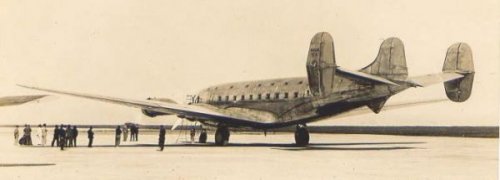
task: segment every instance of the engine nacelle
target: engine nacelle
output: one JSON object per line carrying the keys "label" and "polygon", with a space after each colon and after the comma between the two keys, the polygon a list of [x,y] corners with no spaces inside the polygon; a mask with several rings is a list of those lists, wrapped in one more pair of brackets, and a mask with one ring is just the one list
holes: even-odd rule
{"label": "engine nacelle", "polygon": [[[159,112],[146,109],[141,109],[141,112],[145,115],[149,117],[153,117],[165,115],[173,115],[169,113],[167,113]],[[168,103],[172,103],[176,104],[176,102],[170,99],[166,98],[152,98],[150,97],[146,100],[153,101]]]}

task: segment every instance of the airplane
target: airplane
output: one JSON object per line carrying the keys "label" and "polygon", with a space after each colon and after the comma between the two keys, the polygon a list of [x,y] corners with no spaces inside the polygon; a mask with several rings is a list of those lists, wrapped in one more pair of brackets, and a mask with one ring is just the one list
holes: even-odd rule
{"label": "airplane", "polygon": [[[403,43],[400,39],[393,37],[387,39],[382,42],[377,56],[373,62],[367,66],[356,71],[346,69],[336,65],[333,40],[332,36],[326,32],[319,32],[311,39],[306,65],[307,77],[299,77],[230,83],[211,86],[202,90],[194,97],[192,102],[186,105],[178,104],[168,98],[149,98],[145,100],[135,100],[55,90],[23,85],[18,86],[53,93],[73,96],[123,105],[141,109],[142,113],[150,117],[165,115],[176,115],[181,118],[199,122],[204,125],[216,127],[215,138],[215,144],[222,146],[229,142],[230,130],[247,128],[264,131],[277,128],[295,126],[295,143],[299,146],[307,146],[310,138],[307,128],[308,123],[314,122],[340,116],[348,112],[363,109],[368,109],[377,114],[382,110],[390,97],[407,89],[415,87],[423,87],[438,83],[444,83],[446,94],[449,100],[456,102],[464,102],[471,96],[474,73],[474,68],[471,48],[465,43],[457,43],[450,46],[447,51],[442,72],[423,76],[409,77],[406,62]],[[405,105],[414,105],[420,102],[413,102]],[[399,107],[405,107],[404,103]]]}

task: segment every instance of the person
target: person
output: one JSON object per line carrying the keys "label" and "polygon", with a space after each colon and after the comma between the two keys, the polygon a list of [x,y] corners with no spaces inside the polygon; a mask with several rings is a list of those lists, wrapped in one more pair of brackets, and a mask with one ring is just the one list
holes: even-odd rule
{"label": "person", "polygon": [[18,130],[19,126],[17,124],[14,131],[14,141],[15,139],[14,144],[17,145],[19,141],[19,128]]}
{"label": "person", "polygon": [[121,132],[121,127],[119,126],[117,126],[115,134],[115,147],[119,146],[120,144],[121,136],[122,130]]}
{"label": "person", "polygon": [[206,129],[202,129],[199,137],[199,143],[206,143],[207,138],[207,134]]}
{"label": "person", "polygon": [[165,137],[166,131],[163,125],[160,126],[159,139],[159,143],[160,151],[163,151],[165,142]]}
{"label": "person", "polygon": [[88,147],[92,147],[94,136],[94,132],[92,131],[93,127],[91,125],[89,129],[87,132],[89,141],[88,146]]}
{"label": "person", "polygon": [[132,124],[130,128],[131,133],[130,134],[130,141],[135,141],[135,138],[136,128],[134,124]]}
{"label": "person", "polygon": [[128,133],[128,128],[125,124],[123,127],[122,133],[123,131],[123,141],[126,142],[127,141]]}
{"label": "person", "polygon": [[138,141],[139,127],[137,124],[135,127],[135,141]]}
{"label": "person", "polygon": [[73,142],[72,144],[75,148],[77,145],[77,139],[78,133],[77,126],[73,126],[72,133],[72,138]]}
{"label": "person", "polygon": [[62,124],[59,130],[59,142],[60,150],[64,150],[64,148],[66,145],[66,132],[63,127],[63,126]]}
{"label": "person", "polygon": [[191,127],[190,134],[191,143],[194,143],[195,134],[196,134],[195,130],[194,126],[192,129]]}
{"label": "person", "polygon": [[66,147],[71,147],[73,144],[72,137],[73,139],[73,134],[72,132],[71,125],[68,125],[65,132],[66,134]]}
{"label": "person", "polygon": [[22,144],[27,145],[32,145],[31,132],[32,131],[30,127],[30,125],[25,125],[25,127],[23,131],[24,131],[24,135],[23,138],[25,138],[24,143]]}
{"label": "person", "polygon": [[48,131],[46,127],[46,126],[45,122],[43,125],[42,132],[42,146],[45,146],[47,142],[47,135]]}
{"label": "person", "polygon": [[55,125],[53,136],[53,139],[51,143],[51,147],[54,147],[54,143],[56,143],[56,146],[59,146],[59,129],[58,125]]}
{"label": "person", "polygon": [[123,133],[123,142],[127,142],[128,133],[128,129],[127,125],[123,125],[122,131]]}
{"label": "person", "polygon": [[40,124],[39,123],[36,134],[37,139],[37,143],[39,143],[36,145],[42,145],[42,125]]}

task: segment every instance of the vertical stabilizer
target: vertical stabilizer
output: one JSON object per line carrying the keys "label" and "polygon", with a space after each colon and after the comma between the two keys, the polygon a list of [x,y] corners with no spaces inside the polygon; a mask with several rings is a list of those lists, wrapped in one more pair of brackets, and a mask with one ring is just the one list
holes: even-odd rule
{"label": "vertical stabilizer", "polygon": [[325,32],[318,33],[312,38],[308,55],[306,67],[307,69],[309,86],[312,94],[315,96],[320,97],[328,95],[333,91],[335,71],[336,69],[335,57],[334,50],[333,39],[329,33]]}
{"label": "vertical stabilizer", "polygon": [[371,64],[360,70],[362,72],[374,75],[385,78],[390,80],[401,81],[405,81],[408,75],[404,49],[404,46],[401,40],[397,38],[393,37],[387,39],[383,41],[380,47],[379,52],[375,60]]}

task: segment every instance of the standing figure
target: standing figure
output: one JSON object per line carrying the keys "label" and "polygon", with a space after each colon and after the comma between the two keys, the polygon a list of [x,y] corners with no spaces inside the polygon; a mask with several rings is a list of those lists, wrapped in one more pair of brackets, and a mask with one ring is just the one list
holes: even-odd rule
{"label": "standing figure", "polygon": [[165,138],[166,132],[165,127],[164,129],[163,125],[160,126],[159,139],[159,143],[160,151],[163,151],[165,142]]}
{"label": "standing figure", "polygon": [[75,148],[77,145],[77,141],[78,131],[76,126],[73,126],[72,133],[72,138],[73,142],[72,144]]}
{"label": "standing figure", "polygon": [[59,143],[58,145],[59,147],[62,142],[62,139],[66,139],[61,135],[62,131],[60,131],[65,129],[63,129],[64,127],[64,126],[62,123],[59,127],[59,132],[58,137],[59,141],[58,139]]}
{"label": "standing figure", "polygon": [[89,129],[87,132],[89,141],[88,146],[88,147],[92,147],[94,136],[94,132],[92,131],[93,127],[91,125]]}
{"label": "standing figure", "polygon": [[42,145],[42,126],[43,125],[39,124],[36,132],[37,142],[38,144],[36,145]]}
{"label": "standing figure", "polygon": [[130,141],[134,141],[135,139],[135,133],[136,131],[135,126],[133,123],[130,128],[131,133],[130,134]]}
{"label": "standing figure", "polygon": [[139,127],[137,124],[135,127],[135,141],[138,141]]}
{"label": "standing figure", "polygon": [[116,147],[120,145],[121,135],[122,132],[120,126],[117,126],[115,134],[115,147]]}
{"label": "standing figure", "polygon": [[31,133],[32,131],[30,125],[27,125],[26,129],[25,130],[26,141],[26,145],[31,145],[29,146],[33,145],[32,142]]}
{"label": "standing figure", "polygon": [[59,137],[60,131],[58,125],[55,125],[53,136],[53,141],[52,139],[51,146],[53,147],[55,142],[56,142],[56,146],[59,146]]}
{"label": "standing figure", "polygon": [[191,127],[190,133],[190,137],[191,143],[194,143],[195,134],[196,134],[194,126],[192,129]]}
{"label": "standing figure", "polygon": [[66,145],[66,132],[63,127],[62,124],[59,130],[59,142],[60,150],[64,150],[64,148]]}
{"label": "standing figure", "polygon": [[73,131],[72,133],[71,125],[68,125],[65,132],[66,132],[66,147],[71,147],[73,144],[72,137],[73,139]]}
{"label": "standing figure", "polygon": [[44,122],[42,129],[42,146],[45,146],[47,142],[47,135],[48,131],[46,127],[46,125]]}
{"label": "standing figure", "polygon": [[16,125],[14,132],[14,141],[15,139],[14,143],[16,146],[19,142],[19,131],[18,127],[20,126]]}
{"label": "standing figure", "polygon": [[127,141],[128,133],[128,127],[125,125],[124,125],[122,130],[123,134],[123,141],[126,142]]}

